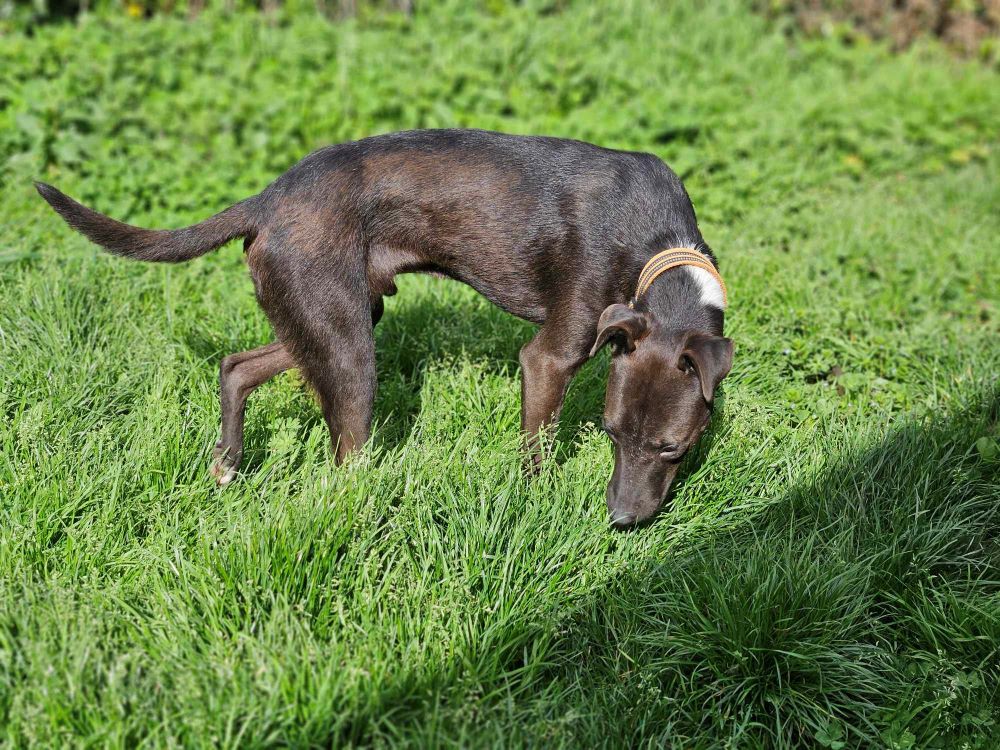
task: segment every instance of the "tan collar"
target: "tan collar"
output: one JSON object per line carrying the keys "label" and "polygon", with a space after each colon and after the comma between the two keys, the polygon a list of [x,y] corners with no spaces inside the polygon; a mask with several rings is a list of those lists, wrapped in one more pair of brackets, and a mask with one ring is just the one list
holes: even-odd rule
{"label": "tan collar", "polygon": [[633,307],[638,300],[661,274],[673,268],[684,265],[700,268],[708,272],[719,284],[722,290],[723,302],[725,306],[728,300],[726,286],[721,276],[710,258],[699,251],[687,248],[674,248],[658,252],[647,262],[640,273],[635,293],[629,306]]}

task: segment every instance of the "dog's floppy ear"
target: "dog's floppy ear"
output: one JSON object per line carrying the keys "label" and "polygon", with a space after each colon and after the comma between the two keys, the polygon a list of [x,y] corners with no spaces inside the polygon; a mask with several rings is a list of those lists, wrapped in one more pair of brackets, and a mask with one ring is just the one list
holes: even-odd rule
{"label": "dog's floppy ear", "polygon": [[591,358],[609,341],[613,342],[615,349],[615,353],[633,351],[637,341],[643,337],[648,331],[648,325],[645,315],[636,311],[624,304],[612,304],[604,310],[599,320],[597,328],[598,332],[596,340],[590,353]]}
{"label": "dog's floppy ear", "polygon": [[732,364],[734,347],[731,339],[701,334],[693,334],[687,338],[681,357],[682,366],[685,358],[689,359],[697,373],[706,402],[711,403],[716,389],[720,382],[730,371]]}

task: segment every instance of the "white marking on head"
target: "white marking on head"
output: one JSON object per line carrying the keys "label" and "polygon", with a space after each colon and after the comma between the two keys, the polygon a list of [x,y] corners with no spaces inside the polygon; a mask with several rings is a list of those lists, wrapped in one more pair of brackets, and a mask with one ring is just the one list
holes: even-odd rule
{"label": "white marking on head", "polygon": [[700,288],[702,304],[713,306],[721,310],[725,310],[725,302],[722,287],[712,274],[704,269],[693,266],[685,266],[683,267],[694,280]]}

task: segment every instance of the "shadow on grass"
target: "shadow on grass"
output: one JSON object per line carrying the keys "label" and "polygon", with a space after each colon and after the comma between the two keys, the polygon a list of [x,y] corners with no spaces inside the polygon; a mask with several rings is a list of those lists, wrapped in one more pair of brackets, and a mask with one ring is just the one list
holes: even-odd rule
{"label": "shadow on grass", "polygon": [[[997,549],[1000,467],[977,454],[976,437],[996,433],[1000,412],[1000,391],[995,390],[971,395],[965,408],[944,419],[907,421],[867,446],[850,447],[815,478],[805,480],[759,513],[718,523],[718,528],[663,560],[635,560],[578,599],[537,602],[503,628],[503,637],[472,643],[450,663],[386,686],[371,705],[342,722],[335,741],[365,743],[395,737],[465,736],[470,731],[484,739],[520,730],[531,741],[577,746],[636,745],[783,747],[880,744],[887,746],[989,747],[1000,712],[1000,556]],[[469,690],[481,698],[469,723]],[[466,674],[462,665],[478,664],[477,675]],[[323,744],[334,737],[308,738]]]}

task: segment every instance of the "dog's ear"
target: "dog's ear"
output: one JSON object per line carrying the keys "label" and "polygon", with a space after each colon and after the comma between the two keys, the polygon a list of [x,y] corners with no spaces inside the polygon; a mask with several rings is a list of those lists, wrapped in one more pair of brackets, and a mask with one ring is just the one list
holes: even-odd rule
{"label": "dog's ear", "polygon": [[706,402],[711,403],[716,389],[721,381],[729,372],[732,366],[734,346],[731,339],[703,334],[693,334],[688,337],[678,365],[683,367],[688,360],[693,367],[701,383],[702,392]]}
{"label": "dog's ear", "polygon": [[611,341],[614,347],[614,353],[634,351],[637,342],[649,331],[646,316],[623,304],[612,304],[604,310],[599,320],[597,328],[597,337],[590,353],[591,358],[607,343]]}

